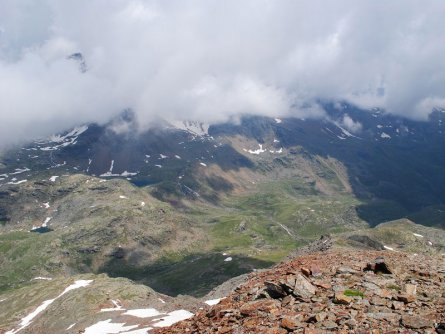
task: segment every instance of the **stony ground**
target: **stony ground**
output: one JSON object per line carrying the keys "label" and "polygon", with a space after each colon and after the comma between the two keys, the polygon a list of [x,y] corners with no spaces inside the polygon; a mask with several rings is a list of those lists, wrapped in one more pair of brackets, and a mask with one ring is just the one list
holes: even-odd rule
{"label": "stony ground", "polygon": [[169,328],[157,330],[155,334],[168,333],[268,333],[272,334],[299,333],[323,333],[327,332],[350,333],[445,333],[445,256],[432,257],[388,251],[371,251],[337,250],[300,256],[266,271],[252,273],[247,281],[217,305],[200,311],[193,318],[176,324]]}

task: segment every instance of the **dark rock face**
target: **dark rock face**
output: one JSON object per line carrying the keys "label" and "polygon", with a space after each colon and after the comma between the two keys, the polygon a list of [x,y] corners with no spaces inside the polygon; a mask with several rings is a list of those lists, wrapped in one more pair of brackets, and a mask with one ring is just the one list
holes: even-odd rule
{"label": "dark rock face", "polygon": [[126,253],[124,249],[121,247],[117,247],[117,248],[113,250],[109,255],[117,259],[121,259],[125,257]]}
{"label": "dark rock face", "polygon": [[[435,258],[388,252],[340,250],[302,256],[281,264],[269,270],[251,274],[246,282],[240,286],[229,296],[213,307],[198,312],[193,318],[176,324],[169,328],[154,330],[155,334],[166,333],[315,333],[321,334],[327,332],[350,333],[443,333],[445,320],[445,265],[442,258]],[[313,271],[307,268],[318,268]]]}

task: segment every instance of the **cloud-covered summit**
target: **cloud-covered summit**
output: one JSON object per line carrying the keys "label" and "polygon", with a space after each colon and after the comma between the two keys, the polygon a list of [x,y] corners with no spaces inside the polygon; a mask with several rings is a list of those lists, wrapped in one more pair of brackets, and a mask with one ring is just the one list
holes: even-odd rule
{"label": "cloud-covered summit", "polygon": [[[304,117],[319,116],[324,113],[316,103],[318,99],[346,100],[364,107],[383,107],[389,112],[424,120],[434,106],[445,106],[444,33],[445,2],[432,0],[356,1],[288,0],[164,1],[120,0],[68,1],[46,0],[0,0],[0,142],[7,143],[32,136],[43,135],[81,122],[94,121],[104,122],[126,108],[134,110],[142,126],[157,117],[172,119],[195,119],[210,122],[224,121],[245,113],[273,116],[294,115]],[[79,71],[79,62],[68,57],[81,52],[86,71]]]}

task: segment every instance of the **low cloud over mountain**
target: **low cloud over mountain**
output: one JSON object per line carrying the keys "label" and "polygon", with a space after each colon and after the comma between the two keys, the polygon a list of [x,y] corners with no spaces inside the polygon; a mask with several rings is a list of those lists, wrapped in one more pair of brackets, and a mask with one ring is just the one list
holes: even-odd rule
{"label": "low cloud over mountain", "polygon": [[[445,4],[439,1],[396,0],[387,3],[372,1],[270,1],[264,0],[228,1],[109,1],[1,0],[0,20],[0,143],[7,144],[34,136],[43,135],[86,121],[104,122],[126,108],[134,109],[140,124],[146,125],[155,117],[174,119],[197,119],[210,122],[227,121],[245,113],[272,116],[322,117],[323,111],[317,100],[345,100],[363,107],[384,107],[389,112],[416,119],[425,119],[433,107],[445,105],[443,59],[445,44],[439,39],[444,29]],[[358,127],[345,118],[345,125]]]}

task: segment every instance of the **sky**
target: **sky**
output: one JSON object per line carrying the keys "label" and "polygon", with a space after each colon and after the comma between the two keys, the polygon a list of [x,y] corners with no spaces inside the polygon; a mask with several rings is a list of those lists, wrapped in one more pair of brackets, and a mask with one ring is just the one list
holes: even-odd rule
{"label": "sky", "polygon": [[[344,100],[363,108],[380,107],[391,113],[419,120],[426,120],[433,107],[445,107],[445,20],[445,2],[434,0],[398,0],[386,1],[364,0],[192,0],[186,1],[166,0],[0,0],[0,143],[4,145],[50,134],[86,122],[105,122],[126,108],[132,108],[143,128],[158,117],[174,120],[198,120],[213,123],[237,120],[240,115],[249,114],[269,116],[323,117],[324,113],[317,100]],[[71,54],[81,52],[85,62],[83,72],[79,60],[68,58]]]}

